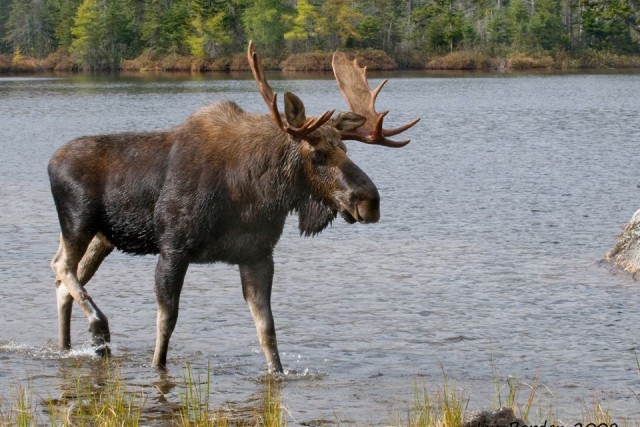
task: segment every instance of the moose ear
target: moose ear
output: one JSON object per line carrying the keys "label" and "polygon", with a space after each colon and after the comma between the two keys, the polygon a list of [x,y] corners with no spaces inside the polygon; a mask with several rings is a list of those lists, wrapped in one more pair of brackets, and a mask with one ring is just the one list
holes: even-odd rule
{"label": "moose ear", "polygon": [[288,124],[294,127],[301,127],[305,124],[306,120],[305,109],[304,105],[301,99],[292,93],[288,92],[284,93],[285,109],[285,113]]}
{"label": "moose ear", "polygon": [[356,129],[363,125],[367,121],[366,117],[360,115],[355,113],[349,112],[344,112],[339,114],[335,121],[334,125],[336,129],[343,131],[351,131]]}

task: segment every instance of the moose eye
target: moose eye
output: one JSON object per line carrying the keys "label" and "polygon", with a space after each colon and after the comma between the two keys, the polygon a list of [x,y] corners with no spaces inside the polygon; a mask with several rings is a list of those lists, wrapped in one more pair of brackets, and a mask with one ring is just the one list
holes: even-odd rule
{"label": "moose eye", "polygon": [[325,165],[327,161],[327,154],[324,152],[316,150],[314,150],[311,155],[311,159],[314,165],[318,166],[321,165]]}

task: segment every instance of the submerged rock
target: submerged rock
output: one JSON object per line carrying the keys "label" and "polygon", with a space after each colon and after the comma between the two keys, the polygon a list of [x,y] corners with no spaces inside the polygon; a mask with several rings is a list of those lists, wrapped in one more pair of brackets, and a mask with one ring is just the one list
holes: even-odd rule
{"label": "submerged rock", "polygon": [[470,413],[465,419],[462,427],[500,427],[521,426],[525,424],[523,420],[516,417],[513,410],[507,407],[503,407],[493,411],[486,410],[484,411],[475,411]]}
{"label": "submerged rock", "polygon": [[618,236],[615,246],[604,256],[603,260],[628,272],[634,275],[640,271],[640,210],[636,210],[630,221]]}

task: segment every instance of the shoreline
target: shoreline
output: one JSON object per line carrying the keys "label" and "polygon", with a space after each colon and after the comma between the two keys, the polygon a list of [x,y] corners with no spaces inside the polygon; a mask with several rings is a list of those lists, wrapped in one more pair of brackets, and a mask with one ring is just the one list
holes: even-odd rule
{"label": "shoreline", "polygon": [[[561,52],[554,55],[546,54],[529,54],[517,53],[501,56],[492,56],[485,53],[473,51],[456,51],[442,55],[426,56],[409,64],[400,64],[382,51],[376,50],[348,51],[362,65],[373,71],[468,71],[503,72],[537,70],[544,71],[591,71],[614,70],[640,70],[640,55],[624,55],[603,51],[586,51],[571,55]],[[193,74],[202,74],[214,72],[241,72],[249,70],[245,54],[239,53],[228,56],[222,56],[208,61],[189,56],[170,55],[166,56],[159,56],[147,50],[135,59],[124,60],[119,68],[113,69],[108,68],[87,70],[82,68],[67,52],[57,51],[44,58],[37,58],[0,54],[0,75],[34,74],[52,72],[70,73],[95,72],[158,73],[187,72]],[[293,54],[282,60],[274,58],[265,58],[265,68],[269,70],[288,72],[318,72],[331,71],[331,52],[311,52],[313,53]]]}

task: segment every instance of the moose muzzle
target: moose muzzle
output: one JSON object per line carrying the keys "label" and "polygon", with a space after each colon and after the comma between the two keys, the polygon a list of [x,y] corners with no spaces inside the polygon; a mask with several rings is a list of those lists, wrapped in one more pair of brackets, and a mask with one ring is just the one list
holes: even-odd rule
{"label": "moose muzzle", "polygon": [[380,197],[376,187],[368,176],[356,165],[353,162],[349,161],[342,166],[343,178],[346,189],[338,198],[340,206],[341,214],[346,221],[350,223],[374,223],[379,221],[380,217]]}

